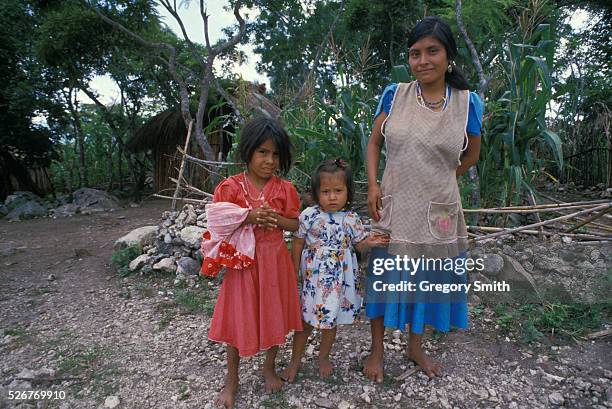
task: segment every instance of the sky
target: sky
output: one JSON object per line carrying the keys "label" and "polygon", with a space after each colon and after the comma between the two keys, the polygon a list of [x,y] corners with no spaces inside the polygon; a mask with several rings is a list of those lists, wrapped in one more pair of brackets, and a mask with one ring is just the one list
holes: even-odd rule
{"label": "sky", "polygon": [[[221,39],[227,39],[221,29],[235,25],[237,21],[231,10],[227,11],[222,8],[229,3],[223,0],[206,1],[209,18],[209,38],[212,44]],[[205,42],[204,37],[203,24],[199,9],[199,1],[194,0],[190,1],[181,1],[186,5],[179,8],[179,14],[183,22],[189,37],[192,41],[202,44]],[[260,57],[254,54],[252,45],[238,45],[238,50],[243,51],[247,57],[247,63],[236,68],[235,73],[240,75],[246,80],[259,83],[264,83],[269,87],[269,79],[264,75],[258,74],[255,68]],[[92,87],[97,90],[103,103],[108,104],[117,100],[119,96],[119,90],[109,76],[96,76],[91,83]],[[160,5],[158,9],[163,21],[178,37],[183,38],[180,28],[174,17],[170,14]],[[256,18],[258,14],[256,9],[242,8],[240,14],[248,22]],[[88,96],[81,94],[82,100],[89,102]],[[221,68],[217,60],[216,67]]]}
{"label": "sky", "polygon": [[[228,38],[223,34],[222,29],[233,25],[237,22],[232,11],[227,11],[222,8],[229,3],[225,0],[213,0],[206,3],[209,16],[209,37],[212,44],[222,38]],[[179,14],[185,26],[188,35],[192,41],[204,44],[203,25],[199,10],[199,0],[190,1],[180,1],[184,6],[179,8]],[[257,73],[255,67],[260,57],[254,54],[252,45],[241,45],[237,47],[247,55],[247,63],[236,68],[236,73],[242,76],[246,80],[259,83],[264,83],[269,87],[269,79],[264,75]],[[109,76],[98,76],[93,79],[91,85],[98,92],[103,103],[108,104],[118,100],[119,90]],[[182,39],[182,34],[179,26],[175,19],[160,5],[158,9],[164,23]],[[578,9],[570,19],[570,23],[574,29],[583,28],[588,20],[588,13]],[[252,21],[257,18],[258,13],[256,9],[250,9],[243,8],[240,13],[246,21]],[[89,102],[88,97],[82,93],[81,100]]]}

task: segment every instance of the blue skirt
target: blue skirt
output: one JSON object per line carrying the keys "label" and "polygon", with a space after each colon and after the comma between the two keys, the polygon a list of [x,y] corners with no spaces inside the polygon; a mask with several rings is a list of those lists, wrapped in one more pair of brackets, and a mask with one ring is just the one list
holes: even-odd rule
{"label": "blue skirt", "polygon": [[[421,259],[422,264],[413,269],[408,259],[389,254],[386,248],[374,248],[369,258],[366,282],[366,316],[370,319],[384,317],[384,326],[405,331],[406,325],[410,324],[410,332],[422,335],[426,324],[442,332],[448,332],[452,327],[461,328],[468,328],[467,285],[467,273],[465,269],[465,253],[450,259],[440,259],[440,264],[432,263],[423,268],[425,260]],[[440,267],[442,262],[447,263],[444,268]],[[449,265],[460,266],[449,269]]]}

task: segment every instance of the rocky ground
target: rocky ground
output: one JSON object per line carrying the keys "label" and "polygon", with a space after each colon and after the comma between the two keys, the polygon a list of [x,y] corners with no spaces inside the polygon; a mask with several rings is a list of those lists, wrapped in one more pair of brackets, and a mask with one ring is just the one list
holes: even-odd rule
{"label": "rocky ground", "polygon": [[[0,394],[0,407],[37,408],[209,408],[223,381],[224,353],[221,346],[207,341],[206,336],[216,283],[198,280],[195,288],[174,288],[174,276],[153,273],[145,277],[138,275],[120,278],[110,264],[114,241],[134,228],[157,223],[168,202],[145,202],[142,207],[63,219],[42,219],[11,223],[0,221]],[[238,408],[543,408],[551,407],[612,408],[612,340],[608,337],[564,343],[522,343],[520,335],[501,325],[491,305],[472,305],[470,330],[428,335],[426,350],[445,365],[445,376],[429,381],[422,373],[415,371],[401,353],[407,342],[398,332],[388,331],[386,341],[386,379],[380,386],[365,380],[359,371],[369,344],[369,329],[366,321],[340,329],[332,357],[337,366],[334,376],[326,381],[318,380],[316,366],[317,337],[312,338],[301,374],[295,384],[285,385],[282,392],[265,396],[259,371],[263,357],[244,359],[241,364],[241,388],[238,395]],[[65,392],[65,399],[8,399],[13,391],[54,391],[56,397]],[[290,354],[288,343],[281,349],[279,365],[285,366]]]}

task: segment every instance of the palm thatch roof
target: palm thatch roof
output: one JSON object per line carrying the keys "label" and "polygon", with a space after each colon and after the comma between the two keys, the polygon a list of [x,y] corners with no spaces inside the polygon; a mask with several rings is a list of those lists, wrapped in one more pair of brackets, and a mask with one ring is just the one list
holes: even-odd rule
{"label": "palm thatch roof", "polygon": [[[127,145],[128,149],[136,152],[143,151],[157,147],[170,145],[174,146],[183,142],[187,132],[180,110],[176,108],[164,111],[151,118],[140,128],[136,131]],[[230,97],[233,103],[246,108],[253,113],[276,117],[281,114],[281,109],[263,95],[265,88],[249,83],[242,96],[237,96],[238,88],[230,89]],[[205,117],[205,127],[216,116],[230,113],[231,109],[227,104],[210,112],[209,118]],[[222,98],[216,95],[210,95],[206,110],[207,115],[211,106]]]}
{"label": "palm thatch roof", "polygon": [[127,143],[127,148],[135,152],[144,151],[156,146],[176,145],[179,141],[183,139],[187,132],[185,124],[180,111],[176,109],[169,109],[158,114],[150,119],[134,133],[133,138]]}

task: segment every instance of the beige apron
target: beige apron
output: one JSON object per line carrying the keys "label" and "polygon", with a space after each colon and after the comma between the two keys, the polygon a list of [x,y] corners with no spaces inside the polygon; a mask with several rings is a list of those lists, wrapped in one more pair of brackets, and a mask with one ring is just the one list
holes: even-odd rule
{"label": "beige apron", "polygon": [[419,104],[416,98],[416,82],[398,84],[389,115],[383,123],[381,130],[385,138],[386,164],[381,185],[383,207],[380,221],[373,224],[373,229],[388,232],[391,238],[388,250],[389,254],[436,258],[454,257],[468,248],[467,233],[456,175],[456,169],[460,163],[460,157],[467,144],[466,130],[469,108],[469,91],[453,89],[447,105],[443,111],[435,112]]}

